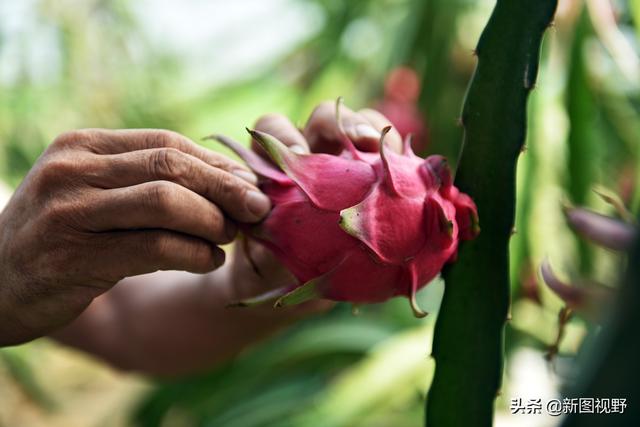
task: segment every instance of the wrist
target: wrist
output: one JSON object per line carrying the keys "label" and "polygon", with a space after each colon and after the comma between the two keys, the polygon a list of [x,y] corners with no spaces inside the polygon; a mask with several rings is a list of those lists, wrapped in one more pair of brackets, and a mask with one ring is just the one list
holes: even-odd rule
{"label": "wrist", "polygon": [[91,288],[75,288],[56,292],[48,287],[25,278],[16,278],[17,274],[10,274],[5,268],[0,268],[2,283],[0,287],[0,346],[15,345],[27,342],[45,335],[68,323],[82,312],[95,296],[96,291]]}
{"label": "wrist", "polygon": [[37,338],[37,335],[30,331],[24,324],[20,318],[17,307],[15,291],[10,289],[12,285],[3,276],[2,284],[0,287],[0,347],[21,344],[31,340]]}

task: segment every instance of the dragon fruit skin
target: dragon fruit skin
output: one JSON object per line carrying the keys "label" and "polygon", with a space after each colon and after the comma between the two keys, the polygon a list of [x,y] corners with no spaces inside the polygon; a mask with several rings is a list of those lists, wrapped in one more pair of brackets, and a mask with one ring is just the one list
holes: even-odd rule
{"label": "dragon fruit skin", "polygon": [[316,297],[359,304],[381,302],[398,295],[408,296],[416,316],[426,316],[415,304],[415,293],[435,277],[446,262],[455,259],[459,239],[473,239],[479,231],[476,207],[471,198],[454,187],[446,159],[440,156],[431,156],[425,160],[413,154],[408,138],[405,142],[402,155],[385,149],[383,135],[379,153],[358,151],[347,137],[343,136],[344,149],[340,155],[295,153],[271,135],[257,131],[249,131],[253,138],[262,146],[274,163],[269,162],[241,145],[224,137],[217,138],[238,154],[261,179],[260,189],[272,200],[273,210],[262,223],[244,228],[247,235],[268,247],[300,282],[282,291],[276,305],[291,305]]}

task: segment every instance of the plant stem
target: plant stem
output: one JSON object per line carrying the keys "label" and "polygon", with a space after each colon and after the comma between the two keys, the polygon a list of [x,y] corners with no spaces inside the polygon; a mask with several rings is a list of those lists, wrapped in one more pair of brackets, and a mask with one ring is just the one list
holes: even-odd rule
{"label": "plant stem", "polygon": [[446,289],[436,325],[433,347],[436,369],[427,404],[427,425],[431,427],[454,426],[488,426],[492,424],[494,400],[499,391],[503,366],[503,334],[509,303],[509,276],[508,245],[514,222],[515,194],[515,167],[525,139],[527,97],[536,80],[542,36],[552,19],[558,0],[499,0],[477,46],[478,64],[465,101],[462,118],[464,129],[464,154],[460,159],[456,182],[460,190],[472,195],[478,207],[482,230],[478,238],[461,246],[457,261],[444,271]]}

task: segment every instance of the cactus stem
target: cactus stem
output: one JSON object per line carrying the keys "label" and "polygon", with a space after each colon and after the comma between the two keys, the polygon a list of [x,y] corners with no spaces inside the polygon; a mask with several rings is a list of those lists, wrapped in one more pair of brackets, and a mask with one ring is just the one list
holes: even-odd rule
{"label": "cactus stem", "polygon": [[[477,66],[466,96],[463,110],[464,140],[455,180],[456,186],[473,198],[483,223],[483,232],[475,240],[461,243],[457,262],[446,267],[442,272],[446,287],[436,323],[433,341],[433,356],[435,360],[435,371],[429,394],[426,413],[428,426],[488,426],[492,425],[495,396],[501,385],[504,353],[504,326],[509,310],[509,238],[514,222],[516,163],[526,136],[527,97],[536,80],[542,36],[555,11],[557,0],[518,1],[513,0],[497,0],[494,10],[476,48]],[[482,158],[482,167],[477,166]]]}

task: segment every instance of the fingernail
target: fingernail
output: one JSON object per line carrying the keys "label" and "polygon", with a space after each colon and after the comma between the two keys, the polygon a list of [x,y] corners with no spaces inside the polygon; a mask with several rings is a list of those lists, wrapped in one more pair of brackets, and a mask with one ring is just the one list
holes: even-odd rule
{"label": "fingernail", "polygon": [[232,222],[228,220],[226,220],[224,225],[224,229],[226,237],[231,241],[234,239],[237,233],[237,226]]}
{"label": "fingernail", "polygon": [[214,248],[214,252],[213,256],[214,260],[214,264],[216,268],[221,266],[224,264],[226,257],[224,250],[218,248]]}
{"label": "fingernail", "polygon": [[255,185],[258,181],[257,176],[253,173],[249,171],[242,169],[236,169],[232,171],[232,173],[242,179],[250,183]]}
{"label": "fingernail", "polygon": [[246,193],[246,201],[247,207],[249,211],[258,217],[261,218],[266,215],[269,211],[271,207],[271,202],[267,196],[259,192],[251,190]]}
{"label": "fingernail", "polygon": [[370,125],[361,123],[355,126],[355,133],[357,137],[363,138],[367,138],[380,139],[381,133],[374,128]]}
{"label": "fingernail", "polygon": [[289,147],[290,151],[291,151],[298,154],[307,154],[307,150],[303,146],[299,145],[296,144]]}

